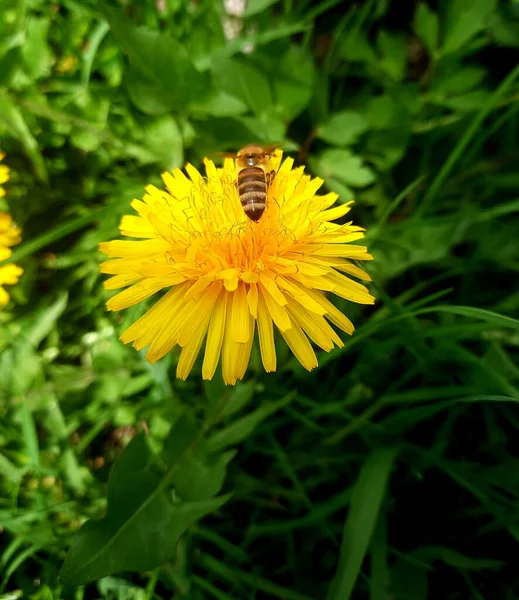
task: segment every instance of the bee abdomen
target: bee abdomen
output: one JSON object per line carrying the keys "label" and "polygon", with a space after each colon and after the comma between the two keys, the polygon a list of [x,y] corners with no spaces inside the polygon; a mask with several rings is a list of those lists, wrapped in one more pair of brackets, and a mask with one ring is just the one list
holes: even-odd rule
{"label": "bee abdomen", "polygon": [[252,167],[241,170],[238,174],[238,190],[240,194],[248,192],[262,192],[266,193],[266,180],[265,173],[262,169]]}
{"label": "bee abdomen", "polygon": [[256,167],[251,167],[241,170],[238,174],[238,191],[241,204],[246,215],[254,221],[259,220],[265,209],[267,197],[267,188],[265,172],[261,169]]}

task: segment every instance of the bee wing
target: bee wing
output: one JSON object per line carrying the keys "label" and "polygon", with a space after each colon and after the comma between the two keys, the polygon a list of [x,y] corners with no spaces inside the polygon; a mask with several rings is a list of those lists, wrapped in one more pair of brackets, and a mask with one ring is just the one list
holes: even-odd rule
{"label": "bee wing", "polygon": [[276,150],[281,147],[281,144],[279,143],[275,143],[277,144],[272,144],[264,146],[263,149],[263,153],[269,155],[273,153]]}
{"label": "bee wing", "polygon": [[231,152],[227,152],[219,151],[221,152],[216,152],[215,151],[214,156],[222,158],[231,158],[235,159],[237,155],[236,153]]}

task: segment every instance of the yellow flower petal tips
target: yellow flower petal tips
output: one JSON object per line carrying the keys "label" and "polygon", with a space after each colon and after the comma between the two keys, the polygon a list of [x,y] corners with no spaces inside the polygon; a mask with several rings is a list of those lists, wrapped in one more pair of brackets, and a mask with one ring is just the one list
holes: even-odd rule
{"label": "yellow flower petal tips", "polygon": [[[9,214],[0,212],[0,262],[10,257],[12,253],[10,247],[18,244],[21,240],[21,230],[13,222]],[[6,305],[9,300],[9,295],[3,286],[16,284],[19,278],[23,274],[23,269],[13,264],[0,266],[0,308]],[[0,184],[7,183],[9,179],[9,168],[5,165],[0,164]],[[0,185],[0,198],[5,195],[5,189]],[[4,153],[0,152],[0,162],[5,157]]]}
{"label": "yellow flower petal tips", "polygon": [[303,366],[310,371],[318,365],[311,341],[326,351],[344,345],[331,324],[349,334],[354,330],[352,323],[324,295],[329,292],[356,303],[372,304],[374,300],[367,288],[349,277],[370,281],[369,275],[350,261],[372,259],[365,246],[351,244],[363,237],[363,229],[350,223],[342,225],[331,222],[349,212],[351,203],[333,207],[338,197],[335,193],[315,195],[324,181],[304,174],[304,167],[293,168],[293,159],[287,157],[281,165],[282,152],[278,150],[271,156],[268,169],[277,172],[269,186],[266,210],[258,222],[251,221],[242,210],[236,186],[236,165],[234,159],[225,159],[223,168],[216,168],[212,161],[205,159],[206,178],[188,163],[185,175],[180,169],[162,175],[167,191],[148,185],[143,201],[135,200],[131,204],[139,216],[123,216],[120,226],[121,235],[139,239],[128,241],[116,240],[100,244],[100,250],[111,259],[101,265],[101,271],[113,276],[104,283],[107,290],[126,288],[108,300],[107,310],[122,310],[142,301],[163,289],[168,289],[155,305],[123,333],[121,339],[139,350],[148,347],[146,358],[153,364],[176,346],[181,348],[176,376],[186,379],[204,344],[202,373],[205,380],[212,378],[221,359],[224,383],[235,384],[246,372],[256,330],[263,364],[267,372],[275,371],[277,366],[274,339],[274,325]]}

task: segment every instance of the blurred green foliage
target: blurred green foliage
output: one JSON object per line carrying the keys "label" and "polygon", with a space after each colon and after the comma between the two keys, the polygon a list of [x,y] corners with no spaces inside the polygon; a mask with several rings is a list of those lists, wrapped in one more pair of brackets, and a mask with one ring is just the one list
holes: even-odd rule
{"label": "blurred green foliage", "polygon": [[[26,270],[0,317],[0,598],[231,599],[345,600],[512,599],[519,595],[516,561],[519,540],[518,413],[519,294],[514,284],[519,268],[519,4],[514,0],[368,0],[353,2],[333,0],[160,0],[94,1],[0,0],[0,141],[12,173],[0,210],[9,210],[24,230],[24,241],[11,257]],[[347,202],[355,197],[354,220],[368,228],[368,243],[376,259],[370,266],[377,303],[373,309],[339,303],[358,327],[343,349],[319,355],[320,369],[307,374],[280,344],[278,373],[265,376],[256,350],[246,380],[230,390],[219,379],[203,384],[197,368],[187,382],[174,381],[175,353],[152,367],[117,337],[144,309],[136,306],[122,314],[105,314],[97,243],[118,236],[117,223],[148,182],[160,183],[160,172],[252,141],[279,143]]]}

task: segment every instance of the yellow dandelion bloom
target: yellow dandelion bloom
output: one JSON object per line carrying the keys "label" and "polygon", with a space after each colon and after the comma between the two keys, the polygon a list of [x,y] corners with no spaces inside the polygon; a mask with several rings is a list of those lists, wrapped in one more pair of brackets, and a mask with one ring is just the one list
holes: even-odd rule
{"label": "yellow dandelion bloom", "polygon": [[205,159],[206,178],[191,164],[186,165],[187,176],[179,169],[163,174],[166,191],[148,185],[143,201],[135,200],[131,204],[139,216],[123,216],[120,226],[121,235],[141,239],[129,241],[116,240],[100,244],[100,250],[112,259],[101,264],[101,271],[114,276],[105,282],[105,289],[127,288],[107,301],[107,309],[116,311],[135,305],[163,289],[169,288],[156,304],[122,334],[121,340],[139,350],[148,347],[146,358],[153,364],[176,346],[181,348],[176,377],[184,379],[188,376],[205,340],[202,374],[204,379],[212,379],[221,357],[223,378],[226,384],[234,384],[245,375],[256,330],[264,369],[269,373],[277,369],[274,340],[274,325],[302,365],[309,371],[318,365],[311,341],[326,351],[344,344],[330,324],[351,335],[353,324],[324,295],[329,292],[356,303],[372,304],[374,300],[367,288],[349,277],[370,281],[369,276],[351,261],[372,259],[365,246],[350,244],[363,237],[363,229],[350,223],[340,225],[332,222],[348,213],[351,203],[333,207],[338,197],[335,193],[316,195],[324,180],[304,175],[304,167],[293,168],[293,159],[287,157],[281,165],[282,152],[278,150],[272,155],[267,170],[277,171],[269,187],[266,211],[257,223],[248,219],[241,206],[236,187],[237,173],[234,159],[226,159],[222,168],[216,168],[212,161]]}
{"label": "yellow dandelion bloom", "polygon": [[[21,232],[20,228],[14,224],[9,214],[0,212],[0,262],[10,257],[12,253],[10,246],[18,244],[21,240],[20,236]],[[23,271],[21,267],[13,264],[9,264],[4,266],[0,266],[0,308],[6,305],[9,299],[9,295],[2,286],[6,285],[12,285],[16,284]]]}
{"label": "yellow dandelion bloom", "polygon": [[[0,164],[0,192],[0,197],[6,196],[5,195],[5,190],[2,186],[2,184],[6,183],[9,179],[9,175],[10,171],[8,166]],[[0,163],[3,159],[5,157],[5,153],[4,153],[0,151]]]}

